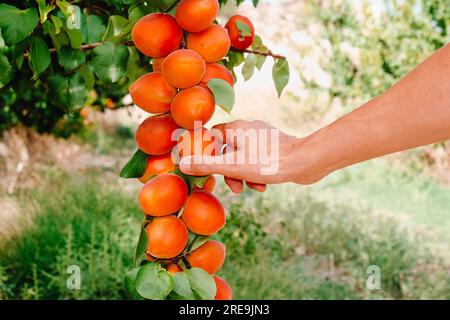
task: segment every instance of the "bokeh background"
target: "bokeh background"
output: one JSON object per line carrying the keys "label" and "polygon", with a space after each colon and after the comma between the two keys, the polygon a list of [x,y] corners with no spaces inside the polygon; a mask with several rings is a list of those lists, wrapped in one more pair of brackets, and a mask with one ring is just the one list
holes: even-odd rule
{"label": "bokeh background", "polygon": [[[438,144],[370,161],[335,173],[314,186],[281,185],[270,187],[264,195],[247,190],[241,195],[232,195],[225,187],[221,178],[217,192],[228,211],[228,224],[217,237],[227,245],[227,260],[220,274],[233,286],[235,299],[450,299],[450,142]],[[3,132],[0,146],[0,299],[124,299],[122,283],[124,273],[130,268],[142,216],[136,201],[139,183],[118,178],[118,172],[135,148],[133,131],[145,115],[133,106],[101,113],[88,106],[83,109],[87,129],[67,140],[37,134],[21,126]],[[256,10],[248,0],[238,8],[232,2],[223,8],[220,21],[224,21],[237,10],[252,19],[258,33],[273,51],[287,56],[291,66],[291,80],[283,97],[278,99],[271,77],[271,59],[250,81],[244,82],[241,75],[236,86],[237,102],[232,117],[218,110],[213,123],[238,119],[261,119],[291,134],[303,136],[316,130],[384,91],[431,53],[449,41],[450,7],[447,0],[358,0],[286,1],[262,1]],[[68,290],[66,267],[73,264],[80,265],[82,272],[81,290]],[[368,269],[372,264],[381,268],[381,290],[367,289]]]}

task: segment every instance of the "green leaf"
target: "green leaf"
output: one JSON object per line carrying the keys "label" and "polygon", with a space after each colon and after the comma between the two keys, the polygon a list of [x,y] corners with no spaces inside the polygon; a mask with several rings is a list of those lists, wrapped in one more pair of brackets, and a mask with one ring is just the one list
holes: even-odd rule
{"label": "green leaf", "polygon": [[30,8],[23,10],[21,10],[13,6],[5,4],[0,4],[0,28],[2,32],[4,39],[7,45],[11,45],[19,43],[30,35],[38,24],[39,20],[38,14],[36,8]]}
{"label": "green leaf", "polygon": [[137,267],[141,265],[143,261],[146,261],[146,253],[148,245],[148,238],[146,230],[146,226],[148,225],[148,221],[144,221],[141,226],[141,230],[139,238],[136,249],[134,260],[135,266]]}
{"label": "green leaf", "polygon": [[139,150],[137,150],[133,155],[132,157],[123,168],[120,173],[120,177],[125,178],[139,178],[143,176],[145,172],[147,163],[148,155],[143,152]]}
{"label": "green leaf", "polygon": [[261,70],[265,62],[267,57],[262,55],[257,55],[256,62],[256,68],[259,70]]}
{"label": "green leaf", "polygon": [[45,22],[47,19],[48,14],[57,6],[53,5],[48,5],[46,4],[46,0],[36,0],[36,1],[38,4],[39,12],[40,16],[40,20],[41,24],[45,23]]}
{"label": "green leaf", "polygon": [[50,36],[53,44],[57,51],[59,51],[62,46],[69,45],[70,43],[69,39],[66,33],[65,32],[61,32],[57,34],[56,35],[56,31],[54,32],[50,32]]}
{"label": "green leaf", "polygon": [[125,292],[126,292],[129,299],[137,300],[141,300],[143,299],[137,292],[135,288],[135,284],[138,273],[140,269],[141,268],[137,267],[127,272],[124,278],[124,282]]}
{"label": "green leaf", "polygon": [[229,69],[231,69],[239,65],[245,61],[245,57],[243,53],[241,52],[230,51],[228,54],[228,61],[227,65]]}
{"label": "green leaf", "polygon": [[126,75],[127,67],[127,63],[129,52],[125,45],[116,45],[110,42],[109,42],[97,47],[93,51],[94,55],[93,62],[94,71],[97,76],[101,81],[108,82],[115,82]]}
{"label": "green leaf", "polygon": [[276,59],[273,68],[272,74],[273,78],[277,91],[279,97],[281,97],[281,95],[284,89],[288,83],[289,82],[290,74],[289,67],[288,63],[286,59]]}
{"label": "green leaf", "polygon": [[86,89],[90,90],[93,89],[95,82],[95,78],[93,72],[91,68],[88,64],[84,64],[80,69],[79,72],[82,76],[85,82]]}
{"label": "green leaf", "polygon": [[14,71],[12,66],[5,55],[1,54],[0,55],[0,71],[1,69],[0,76],[0,89],[4,87],[6,85],[13,79],[14,75]]}
{"label": "green leaf", "polygon": [[58,59],[59,63],[66,71],[70,71],[75,69],[79,67],[84,64],[86,60],[84,52],[80,50],[76,50],[70,47],[66,46],[63,46],[58,52]]}
{"label": "green leaf", "polygon": [[24,59],[24,53],[28,45],[26,40],[23,41],[11,47],[11,53],[12,57],[15,61],[17,67],[19,70],[22,66]]}
{"label": "green leaf", "polygon": [[187,254],[197,249],[207,242],[210,238],[209,236],[202,236],[189,232],[189,235],[190,243],[184,252],[184,254]]}
{"label": "green leaf", "polygon": [[184,272],[185,273],[188,281],[192,290],[199,299],[204,300],[214,300],[216,293],[216,287],[215,282],[212,276],[202,269],[198,268],[192,268]]}
{"label": "green leaf", "polygon": [[104,33],[105,33],[106,28],[102,20],[99,16],[91,14],[87,15],[82,13],[81,18],[81,23],[82,41],[85,43],[91,43],[100,42]]}
{"label": "green leaf", "polygon": [[164,269],[157,263],[150,262],[141,267],[137,275],[135,283],[135,287],[138,294],[143,297],[147,299],[156,300],[162,300],[166,298],[174,288],[174,281],[173,276]]}
{"label": "green leaf", "polygon": [[237,20],[238,21],[235,21],[236,26],[239,31],[240,35],[243,37],[247,37],[252,35],[250,27],[246,24],[242,22]]}
{"label": "green leaf", "polygon": [[113,40],[113,38],[118,38],[115,40],[120,40],[120,36],[122,35],[122,32],[127,25],[129,21],[125,18],[121,16],[117,15],[114,15],[109,17],[109,19],[105,34],[103,35],[102,40],[104,42],[108,40]]}
{"label": "green leaf", "polygon": [[242,74],[244,78],[245,81],[247,81],[253,76],[257,60],[256,56],[252,54],[249,54],[246,59],[244,64],[242,68]]}
{"label": "green leaf", "polygon": [[129,54],[129,58],[127,64],[127,76],[131,83],[132,82],[133,82],[146,73],[150,72],[149,65],[147,62],[145,65],[141,66],[141,60],[138,52],[136,48],[131,46],[129,48],[128,46]]}
{"label": "green leaf", "polygon": [[63,23],[61,19],[59,17],[52,15],[50,18],[53,23],[53,24],[55,28],[55,34],[58,35],[63,27]]}
{"label": "green leaf", "polygon": [[82,34],[80,30],[78,29],[73,29],[67,28],[65,29],[69,39],[71,46],[75,49],[79,49],[82,43]]}
{"label": "green leaf", "polygon": [[144,3],[142,4],[131,9],[131,10],[129,13],[129,20],[134,23],[138,21],[139,19],[148,14],[153,13],[157,11],[158,10],[153,7],[150,6],[146,3]]}
{"label": "green leaf", "polygon": [[227,112],[230,113],[234,106],[235,102],[235,94],[233,88],[228,82],[221,79],[215,79],[211,79],[208,83],[208,86],[214,94],[215,102],[218,105]]}
{"label": "green leaf", "polygon": [[86,100],[87,96],[87,91],[84,79],[82,75],[78,72],[71,75],[66,76],[59,74],[55,74],[51,76],[48,80],[50,91],[50,99],[56,104],[69,108],[79,108],[83,106]]}
{"label": "green leaf", "polygon": [[191,288],[186,272],[178,272],[173,275],[174,281],[174,287],[173,291],[170,295],[171,299],[178,300],[194,300],[195,298],[194,294]]}
{"label": "green leaf", "polygon": [[51,58],[48,46],[42,38],[36,36],[30,37],[30,51],[29,60],[30,66],[33,72],[33,79],[37,79],[38,75],[48,68],[51,62]]}

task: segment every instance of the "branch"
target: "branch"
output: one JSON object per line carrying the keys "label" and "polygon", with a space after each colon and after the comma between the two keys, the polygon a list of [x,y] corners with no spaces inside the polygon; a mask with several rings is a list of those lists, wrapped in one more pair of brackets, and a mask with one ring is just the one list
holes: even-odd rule
{"label": "branch", "polygon": [[257,55],[266,56],[270,56],[274,58],[282,59],[286,59],[286,57],[282,55],[276,54],[269,50],[265,51],[254,50],[250,49],[241,49],[231,48],[232,51],[236,52],[249,53]]}

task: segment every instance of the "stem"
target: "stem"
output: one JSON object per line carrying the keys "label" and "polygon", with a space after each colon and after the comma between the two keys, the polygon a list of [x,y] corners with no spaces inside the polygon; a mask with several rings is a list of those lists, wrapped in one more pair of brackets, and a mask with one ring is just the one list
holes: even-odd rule
{"label": "stem", "polygon": [[187,269],[191,269],[192,267],[186,258],[184,256],[182,257],[181,258]]}
{"label": "stem", "polygon": [[282,59],[286,59],[286,57],[282,55],[276,54],[269,50],[265,51],[254,50],[250,49],[241,49],[231,48],[232,51],[236,52],[249,53],[257,55],[266,56],[270,56],[274,58]]}

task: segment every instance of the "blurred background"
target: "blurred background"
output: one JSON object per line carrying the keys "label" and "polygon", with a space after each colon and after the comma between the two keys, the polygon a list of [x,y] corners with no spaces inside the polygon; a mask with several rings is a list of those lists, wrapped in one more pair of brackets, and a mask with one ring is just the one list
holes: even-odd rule
{"label": "blurred background", "polygon": [[[229,282],[237,299],[450,299],[450,143],[446,142],[360,164],[333,174],[314,186],[272,185],[264,195],[247,190],[241,195],[233,195],[225,188],[221,178],[216,194],[223,200],[228,212],[228,223],[217,237],[227,245],[227,260],[219,274]],[[124,272],[130,269],[142,215],[137,205],[136,196],[140,186],[138,182],[119,178],[117,173],[135,149],[133,131],[146,115],[133,106],[118,110],[106,109],[103,114],[88,106],[80,111],[87,127],[66,141],[19,126],[5,131],[0,141],[0,299],[124,299],[122,284]],[[256,9],[248,0],[237,9],[233,1],[224,7],[219,21],[224,22],[237,11],[249,17],[255,25],[256,31],[273,51],[287,56],[291,67],[291,80],[282,98],[278,98],[271,78],[272,60],[268,59],[263,68],[246,83],[240,74],[236,89],[237,101],[232,117],[218,110],[212,124],[240,118],[248,120],[261,119],[291,134],[299,136],[309,134],[355,108],[365,101],[383,92],[430,54],[449,41],[450,7],[447,0],[358,0],[286,1],[261,1]],[[79,265],[82,271],[81,290],[68,290],[66,267],[74,264]],[[381,271],[381,290],[367,288],[369,266],[378,266]]]}

